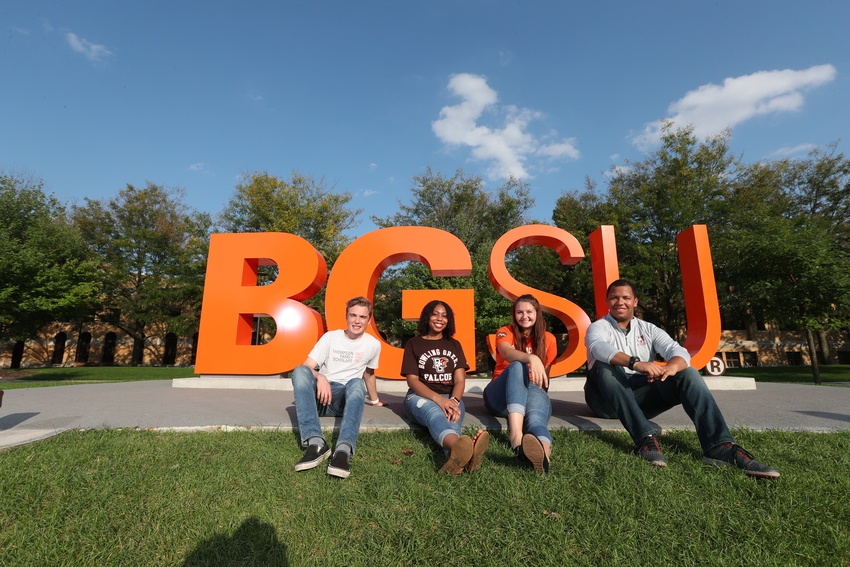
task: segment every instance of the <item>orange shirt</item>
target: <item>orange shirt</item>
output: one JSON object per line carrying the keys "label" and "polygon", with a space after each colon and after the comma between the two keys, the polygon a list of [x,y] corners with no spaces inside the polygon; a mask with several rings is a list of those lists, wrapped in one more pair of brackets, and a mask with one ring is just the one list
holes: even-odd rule
{"label": "orange shirt", "polygon": [[[496,336],[496,351],[495,355],[496,359],[496,364],[493,375],[493,379],[497,377],[506,369],[509,364],[501,355],[498,350],[499,343],[505,342],[515,348],[515,341],[511,326],[507,325],[498,330]],[[545,334],[546,356],[543,360],[544,366],[548,367],[552,365],[557,355],[557,349],[556,340],[553,334],[547,331]],[[526,349],[526,353],[532,353],[532,349],[529,345]]]}

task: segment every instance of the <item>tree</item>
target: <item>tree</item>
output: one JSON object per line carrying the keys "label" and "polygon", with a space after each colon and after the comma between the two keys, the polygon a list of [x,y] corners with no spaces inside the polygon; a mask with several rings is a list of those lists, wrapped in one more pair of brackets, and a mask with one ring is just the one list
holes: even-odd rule
{"label": "tree", "polygon": [[824,336],[827,331],[846,328],[850,321],[850,253],[848,246],[848,208],[850,201],[849,164],[832,144],[828,153],[817,148],[803,161],[786,160],[756,164],[745,168],[737,188],[728,203],[727,216],[730,228],[718,243],[719,271],[728,286],[724,301],[725,311],[750,314],[762,320],[776,322],[787,329],[803,331],[806,335],[814,382],[820,383],[815,335]]}
{"label": "tree", "polygon": [[285,232],[303,237],[321,252],[330,267],[351,240],[345,233],[356,225],[360,210],[347,208],[353,196],[345,192],[341,193],[335,192],[333,187],[326,187],[323,179],[317,180],[294,171],[288,181],[264,172],[256,172],[244,175],[242,181],[236,185],[235,193],[219,216],[219,223],[226,232]]}
{"label": "tree", "polygon": [[[361,210],[348,208],[353,196],[346,192],[336,192],[333,186],[327,187],[323,179],[316,179],[293,171],[289,181],[265,172],[257,172],[243,175],[242,181],[236,185],[235,193],[219,216],[219,224],[226,232],[283,232],[298,235],[305,239],[321,253],[330,269],[351,240],[345,232],[355,226]],[[257,317],[255,339],[261,342],[265,336],[273,336],[276,330],[274,320],[268,317]],[[266,284],[275,280],[279,274],[278,266],[260,266],[259,271],[259,284]],[[324,288],[314,297],[303,302],[319,312],[324,312]]]}
{"label": "tree", "polygon": [[142,364],[146,338],[152,328],[165,328],[179,335],[197,329],[211,220],[208,215],[195,212],[184,204],[182,190],[167,188],[148,182],[143,189],[128,184],[115,198],[105,201],[85,199],[85,205],[72,209],[72,218],[100,263],[102,319],[115,325],[133,338],[132,365]]}
{"label": "tree", "polygon": [[[580,242],[587,255],[589,249],[589,235],[601,225],[611,225],[618,226],[617,210],[597,190],[596,184],[591,179],[586,179],[584,192],[565,193],[556,202],[552,217],[554,225],[569,232]],[[592,270],[589,261],[578,262],[571,270],[561,270],[561,280],[551,288],[557,295],[568,298],[590,314],[595,314],[595,307]]]}
{"label": "tree", "polygon": [[[607,193],[598,194],[590,181],[583,192],[565,193],[558,201],[552,218],[558,226],[572,232],[586,244],[586,235],[604,223],[615,226],[621,274],[637,283],[644,316],[683,335],[685,319],[675,235],[694,224],[709,225],[722,315],[727,323],[775,322],[790,330],[805,331],[817,381],[817,358],[814,335],[850,325],[850,262],[850,162],[831,144],[826,152],[816,148],[806,160],[765,161],[745,166],[728,152],[728,132],[698,142],[690,128],[675,130],[669,124],[664,128],[661,148],[644,160],[613,171]],[[591,307],[589,267],[581,265],[564,281],[578,288],[587,307]]]}
{"label": "tree", "polygon": [[[825,229],[825,238],[834,241],[835,246],[846,252],[850,251],[850,160],[837,151],[838,145],[837,141],[828,145],[826,149],[816,148],[810,153],[808,159],[801,161],[796,169],[798,182],[792,186],[792,195],[798,200],[802,213],[821,220]],[[831,362],[830,351],[824,326],[820,325],[818,335],[825,360]],[[817,357],[813,361],[813,371],[817,373]],[[844,318],[850,321],[850,313],[843,313]],[[810,347],[814,353],[813,342],[810,335]]]}
{"label": "tree", "polygon": [[[730,154],[727,144],[728,132],[700,141],[693,135],[693,127],[674,129],[672,123],[664,127],[661,148],[641,162],[629,162],[626,166],[612,170],[607,194],[597,195],[593,184],[588,184],[583,193],[567,193],[558,200],[553,216],[556,225],[571,232],[579,229],[584,236],[604,223],[615,226],[621,275],[634,281],[638,288],[643,314],[663,327],[681,332],[685,324],[684,305],[675,235],[695,224],[706,224],[712,228],[723,224],[723,204],[734,186],[738,163]],[[585,274],[578,283],[587,294],[588,279]]]}
{"label": "tree", "polygon": [[90,256],[80,233],[66,222],[64,209],[55,198],[44,193],[42,181],[15,175],[0,175],[0,340],[22,340],[32,337],[40,327],[53,321],[82,317],[93,309],[97,299],[96,263]]}
{"label": "tree", "polygon": [[373,222],[380,227],[403,226],[426,226],[447,231],[458,237],[469,250],[473,266],[472,273],[469,277],[449,278],[433,278],[426,267],[418,263],[403,263],[389,268],[379,282],[378,293],[382,299],[376,307],[376,318],[387,333],[397,337],[413,336],[415,324],[400,321],[401,289],[446,289],[471,288],[475,290],[476,332],[479,347],[484,345],[484,336],[504,324],[510,303],[493,289],[487,275],[490,252],[495,241],[509,230],[527,222],[525,215],[533,204],[528,185],[511,177],[492,193],[485,188],[483,180],[479,177],[467,176],[460,169],[451,177],[446,177],[427,168],[424,174],[414,177],[410,205],[399,204],[400,212],[385,218],[372,217]]}
{"label": "tree", "polygon": [[824,228],[804,224],[795,219],[776,217],[765,221],[760,230],[738,231],[737,238],[728,240],[723,254],[726,272],[733,283],[730,294],[734,304],[750,311],[761,320],[775,321],[787,329],[799,329],[805,332],[812,365],[814,383],[820,383],[814,332],[842,329],[850,323],[850,258],[845,250],[835,246],[831,240],[824,238]]}
{"label": "tree", "polygon": [[827,233],[834,237],[842,247],[850,247],[850,161],[841,153],[837,151],[838,143],[833,141],[826,149],[816,148],[810,152],[808,158],[795,163],[787,191],[796,203],[796,210],[801,214],[809,217],[823,219]]}

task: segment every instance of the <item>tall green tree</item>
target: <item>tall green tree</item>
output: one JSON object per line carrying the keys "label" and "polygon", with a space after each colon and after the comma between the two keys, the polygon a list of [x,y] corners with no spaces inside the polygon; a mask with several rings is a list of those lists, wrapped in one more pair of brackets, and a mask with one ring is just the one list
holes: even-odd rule
{"label": "tall green tree", "polygon": [[293,171],[289,180],[263,172],[247,173],[236,186],[235,192],[219,216],[218,224],[227,232],[285,232],[303,237],[321,252],[330,267],[350,241],[346,232],[357,225],[360,210],[348,208],[353,196],[347,192],[337,192],[333,186],[328,186],[323,179],[316,179]]}
{"label": "tall green tree", "polygon": [[718,244],[718,271],[727,285],[723,301],[726,313],[743,313],[759,320],[778,323],[783,329],[803,332],[807,339],[814,381],[819,384],[818,352],[817,343],[825,350],[827,332],[846,328],[850,323],[850,252],[847,246],[847,210],[850,194],[847,160],[831,145],[827,152],[816,148],[806,159],[797,161],[785,160],[755,164],[744,169],[737,189],[727,204],[727,220],[730,227]]}
{"label": "tall green tree", "polygon": [[[607,200],[607,195],[598,191],[596,183],[586,177],[584,191],[566,192],[557,200],[552,216],[553,223],[573,235],[579,242],[587,255],[589,251],[589,235],[601,225],[619,225],[618,211]],[[554,293],[569,299],[581,307],[592,317],[595,313],[593,278],[589,260],[577,264],[570,270],[560,270],[560,282],[555,282]]]}
{"label": "tall green tree", "polygon": [[[615,227],[621,275],[634,281],[638,288],[644,315],[671,331],[683,333],[685,322],[684,305],[675,235],[695,224],[708,224],[713,237],[713,228],[722,224],[723,203],[734,187],[738,164],[728,149],[728,132],[701,141],[696,138],[692,127],[676,129],[669,123],[663,130],[660,148],[641,162],[628,162],[626,166],[612,170],[606,194],[597,194],[593,184],[588,184],[583,192],[567,193],[557,201],[553,217],[556,225],[571,232],[578,230],[585,235],[605,223]],[[579,283],[586,291],[588,279],[583,274]]]}
{"label": "tall green tree", "polygon": [[129,185],[111,199],[102,201],[85,199],[85,205],[72,208],[73,221],[100,262],[102,318],[126,332],[133,340],[132,365],[142,364],[146,340],[153,328],[165,328],[177,334],[184,334],[197,328],[211,221],[209,215],[194,211],[184,203],[182,190],[168,188],[148,182],[142,189]]}
{"label": "tall green tree", "polygon": [[850,247],[850,162],[843,153],[838,151],[838,142],[833,142],[825,148],[814,148],[807,158],[795,163],[787,191],[796,204],[795,210],[800,214],[813,219],[819,219],[828,233],[843,247]]}
{"label": "tall green tree", "polygon": [[[265,172],[246,173],[236,187],[233,195],[219,216],[218,223],[225,232],[283,232],[297,235],[305,239],[321,253],[330,269],[351,240],[346,232],[357,225],[361,210],[349,207],[353,197],[349,192],[337,192],[334,186],[326,184],[323,178],[318,179],[293,171],[289,180]],[[257,320],[257,340],[274,334],[276,328],[273,319],[262,317]],[[259,272],[260,285],[276,280],[279,274],[278,266],[261,266]],[[324,312],[324,288],[314,297],[303,302],[319,312]]]}
{"label": "tall green tree", "polygon": [[44,194],[42,181],[24,176],[2,174],[0,178],[0,340],[23,340],[32,337],[41,326],[56,320],[68,321],[89,315],[93,311],[98,299],[96,270],[97,264],[91,257],[79,232],[66,222],[64,207],[51,195]]}
{"label": "tall green tree", "polygon": [[414,177],[410,204],[400,204],[398,213],[384,218],[372,217],[373,222],[380,227],[403,226],[426,226],[444,230],[458,237],[469,250],[473,266],[472,273],[469,277],[447,278],[432,277],[426,267],[418,263],[403,263],[390,267],[379,282],[378,293],[382,299],[376,307],[376,316],[387,333],[399,337],[412,336],[416,324],[406,324],[398,319],[401,308],[401,289],[420,289],[473,288],[476,294],[476,334],[480,352],[485,352],[482,348],[485,336],[504,324],[510,303],[493,289],[487,275],[490,252],[495,241],[509,230],[528,222],[526,214],[534,203],[527,184],[511,177],[493,192],[489,191],[480,177],[466,175],[461,169],[449,177],[427,168],[424,174]]}

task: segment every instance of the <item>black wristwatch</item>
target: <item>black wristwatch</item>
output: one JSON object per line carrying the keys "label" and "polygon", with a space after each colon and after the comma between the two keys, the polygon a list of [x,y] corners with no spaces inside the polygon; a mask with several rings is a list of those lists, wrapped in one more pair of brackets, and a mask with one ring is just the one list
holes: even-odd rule
{"label": "black wristwatch", "polygon": [[628,363],[627,367],[631,370],[634,370],[634,365],[641,360],[637,357],[633,356],[631,356]]}

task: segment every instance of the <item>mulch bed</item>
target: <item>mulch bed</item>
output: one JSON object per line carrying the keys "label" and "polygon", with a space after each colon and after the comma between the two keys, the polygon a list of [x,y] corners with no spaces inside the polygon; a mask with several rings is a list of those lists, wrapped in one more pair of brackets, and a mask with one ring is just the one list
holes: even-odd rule
{"label": "mulch bed", "polygon": [[25,379],[26,378],[37,373],[37,370],[29,369],[18,369],[0,368],[0,381],[8,381]]}

